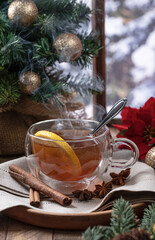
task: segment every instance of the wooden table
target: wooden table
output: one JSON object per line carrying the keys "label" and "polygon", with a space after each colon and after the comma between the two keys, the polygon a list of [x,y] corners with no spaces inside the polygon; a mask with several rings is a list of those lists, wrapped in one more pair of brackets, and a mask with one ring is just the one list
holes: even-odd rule
{"label": "wooden table", "polygon": [[2,214],[0,214],[0,240],[39,240],[81,240],[82,238],[82,232],[84,231],[74,231],[56,230],[52,229],[44,228],[37,227],[19,222],[6,216]]}

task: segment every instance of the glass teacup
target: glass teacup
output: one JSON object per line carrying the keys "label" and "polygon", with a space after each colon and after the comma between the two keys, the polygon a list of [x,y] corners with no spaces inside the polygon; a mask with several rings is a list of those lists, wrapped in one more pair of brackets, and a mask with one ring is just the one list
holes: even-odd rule
{"label": "glass teacup", "polygon": [[[127,139],[111,139],[109,128],[105,125],[94,137],[89,133],[97,126],[98,122],[93,120],[61,119],[54,119],[52,120],[43,121],[32,125],[28,130],[26,138],[26,154],[29,167],[31,171],[35,174],[35,168],[39,170],[41,179],[49,185],[65,193],[71,188],[86,188],[95,177],[102,176],[106,171],[108,166],[110,165],[114,167],[124,168],[129,167],[135,163],[139,156],[137,147],[133,142]],[[130,155],[129,159],[118,160],[114,153],[121,152],[121,146],[124,145],[130,149]]]}

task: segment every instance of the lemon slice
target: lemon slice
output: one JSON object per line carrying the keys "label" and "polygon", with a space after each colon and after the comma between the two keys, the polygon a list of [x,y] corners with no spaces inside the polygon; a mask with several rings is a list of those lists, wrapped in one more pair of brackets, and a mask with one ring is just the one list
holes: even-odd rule
{"label": "lemon slice", "polygon": [[41,130],[33,134],[37,137],[39,137],[54,140],[52,141],[44,142],[44,146],[46,143],[46,146],[51,147],[49,146],[53,147],[53,146],[61,148],[67,156],[67,158],[60,158],[59,160],[61,165],[61,161],[63,161],[63,165],[65,160],[66,164],[70,166],[71,170],[72,174],[71,172],[72,178],[71,176],[70,181],[77,178],[81,173],[81,165],[79,160],[73,149],[71,147],[65,140],[58,135],[52,132],[44,130]]}

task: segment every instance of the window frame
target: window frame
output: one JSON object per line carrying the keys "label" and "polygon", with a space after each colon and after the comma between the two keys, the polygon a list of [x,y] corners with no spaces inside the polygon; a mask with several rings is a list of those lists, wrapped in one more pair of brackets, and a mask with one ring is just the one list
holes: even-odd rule
{"label": "window frame", "polygon": [[101,44],[103,47],[100,51],[97,57],[93,59],[93,70],[94,74],[98,75],[103,81],[103,84],[104,90],[102,94],[98,94],[98,95],[94,97],[94,101],[98,104],[102,105],[105,109],[106,111],[106,65],[105,58],[106,54],[105,43],[105,17],[104,19],[105,13],[104,15],[105,11],[104,0],[96,0],[94,1],[92,0],[92,9],[96,9],[97,13],[98,14],[94,14],[92,20],[92,27],[95,31],[99,32]]}
{"label": "window frame", "polygon": [[[103,80],[103,84],[104,92],[103,90],[102,94],[99,94],[94,97],[94,102],[103,106],[105,110],[105,113],[107,113],[106,104],[106,56],[105,31],[105,0],[92,0],[92,9],[96,9],[97,10],[97,14],[94,14],[93,18],[92,19],[92,29],[98,32],[99,32],[100,36],[101,46],[103,46],[98,55],[93,61],[93,70],[94,74],[96,74]],[[112,123],[118,124],[116,123],[121,123],[121,118],[120,118],[117,117],[112,120],[111,121],[109,125],[114,124]]]}

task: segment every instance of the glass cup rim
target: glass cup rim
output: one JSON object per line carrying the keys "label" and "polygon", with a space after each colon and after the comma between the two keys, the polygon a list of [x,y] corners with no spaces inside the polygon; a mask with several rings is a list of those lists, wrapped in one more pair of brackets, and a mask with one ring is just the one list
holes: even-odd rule
{"label": "glass cup rim", "polygon": [[[64,140],[47,139],[46,139],[42,137],[35,136],[35,135],[31,133],[31,131],[33,128],[34,127],[41,124],[46,123],[57,121],[59,120],[64,121],[70,121],[74,122],[79,121],[94,123],[99,124],[99,122],[95,120],[87,119],[70,119],[72,118],[64,119],[58,118],[56,119],[52,119],[40,121],[31,125],[28,130],[28,134],[32,137],[38,139],[40,139],[46,141],[56,142],[60,142],[64,141]],[[90,141],[95,140],[106,135],[109,130],[110,129],[106,126],[104,126],[105,131],[100,134],[96,136],[92,136],[90,135],[91,138],[89,139],[84,137],[80,138],[79,136],[79,138],[66,140],[65,141],[68,142],[75,142],[79,141],[77,142]],[[85,136],[88,137],[88,136],[89,135]]]}

